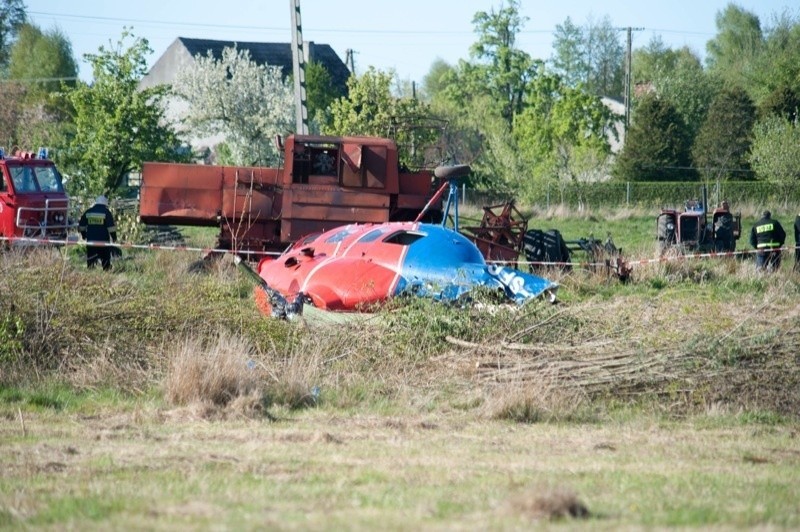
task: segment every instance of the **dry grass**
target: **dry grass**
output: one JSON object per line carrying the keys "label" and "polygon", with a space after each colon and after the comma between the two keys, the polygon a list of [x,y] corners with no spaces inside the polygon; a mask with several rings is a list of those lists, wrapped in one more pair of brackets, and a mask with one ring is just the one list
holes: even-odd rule
{"label": "dry grass", "polygon": [[543,519],[554,520],[568,518],[578,518],[585,519],[590,517],[590,513],[585,504],[581,502],[573,491],[564,487],[539,486],[530,488],[514,497],[511,502],[511,507],[513,511],[532,519]]}
{"label": "dry grass", "polygon": [[204,405],[225,410],[237,401],[238,410],[253,413],[270,404],[299,408],[325,403],[344,408],[373,404],[433,408],[449,403],[453,395],[465,396],[488,417],[526,421],[581,418],[584,407],[603,397],[663,396],[683,408],[706,408],[711,404],[730,404],[732,408],[765,408],[788,414],[800,410],[796,356],[800,342],[800,318],[797,311],[798,275],[790,272],[788,263],[779,275],[756,274],[751,262],[730,260],[669,262],[636,268],[628,288],[592,272],[551,272],[564,289],[560,306],[536,304],[489,313],[475,308],[457,309],[415,301],[398,302],[373,317],[345,323],[281,323],[259,316],[249,296],[251,286],[238,284],[237,270],[222,260],[205,273],[187,274],[191,258],[177,254],[134,257],[120,273],[87,272],[53,252],[28,256],[9,254],[0,259],[0,287],[13,295],[0,301],[0,310],[23,309],[25,329],[17,340],[22,350],[0,349],[2,382],[35,382],[53,375],[79,389],[112,388],[139,395],[161,385],[170,405]]}
{"label": "dry grass", "polygon": [[485,401],[484,408],[487,416],[491,419],[530,423],[561,421],[569,421],[578,418],[589,401],[585,394],[578,388],[559,385],[557,380],[544,373],[529,380],[512,383],[508,386],[496,389]]}
{"label": "dry grass", "polygon": [[220,407],[225,407],[244,397],[257,397],[262,386],[253,359],[254,350],[250,342],[238,336],[222,333],[208,338],[187,338],[179,342],[167,352],[168,368],[165,378],[164,391],[166,400],[173,405],[183,406],[195,403],[206,403]]}
{"label": "dry grass", "polygon": [[[707,408],[709,404],[720,402],[750,410],[767,410],[792,415],[800,409],[799,376],[796,353],[800,344],[800,309],[797,305],[798,285],[793,278],[764,277],[743,266],[721,285],[707,283],[716,270],[684,264],[664,267],[665,285],[676,284],[684,290],[663,288],[649,296],[644,294],[619,295],[607,300],[592,298],[583,302],[552,308],[549,313],[519,322],[501,334],[474,342],[451,337],[452,352],[436,359],[472,380],[483,383],[489,417],[529,421],[572,418],[581,411],[575,405],[590,404],[597,398],[663,397],[674,412]],[[764,292],[756,297],[740,287],[746,283]]]}

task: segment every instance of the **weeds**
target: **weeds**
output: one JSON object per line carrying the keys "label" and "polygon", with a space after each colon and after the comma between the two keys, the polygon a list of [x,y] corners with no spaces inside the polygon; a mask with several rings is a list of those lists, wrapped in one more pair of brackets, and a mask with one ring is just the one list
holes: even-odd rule
{"label": "weeds", "polygon": [[259,392],[260,382],[254,370],[255,366],[252,359],[254,351],[251,345],[243,338],[222,333],[213,338],[187,338],[177,342],[166,353],[168,365],[165,381],[165,398],[171,404],[184,406],[196,402],[208,402],[217,406],[226,406],[236,399]]}
{"label": "weeds", "polygon": [[684,261],[637,268],[629,284],[622,286],[592,272],[578,271],[553,275],[561,285],[561,304],[498,305],[489,294],[478,294],[470,304],[455,306],[414,298],[398,298],[371,316],[333,324],[316,323],[311,316],[297,325],[265,318],[257,312],[250,284],[227,259],[209,262],[201,273],[189,273],[194,255],[131,253],[124,266],[111,273],[86,270],[80,257],[51,250],[0,255],[0,289],[9,296],[0,299],[0,384],[34,383],[55,379],[78,389],[116,389],[141,396],[161,386],[172,405],[198,402],[214,406],[247,403],[246,411],[280,404],[291,409],[327,404],[335,408],[377,404],[434,409],[469,389],[470,401],[457,403],[496,418],[523,421],[591,419],[593,402],[673,396],[677,393],[692,399],[679,402],[680,408],[702,408],[715,402],[787,413],[800,409],[796,354],[800,349],[800,315],[794,303],[800,293],[795,273],[785,272],[770,276],[757,274],[749,261]]}

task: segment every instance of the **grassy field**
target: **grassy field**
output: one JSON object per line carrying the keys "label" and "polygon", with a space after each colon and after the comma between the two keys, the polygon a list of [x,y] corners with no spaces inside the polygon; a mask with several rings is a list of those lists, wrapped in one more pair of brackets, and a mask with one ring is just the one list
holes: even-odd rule
{"label": "grassy field", "polygon": [[[355,318],[344,324],[309,319],[291,324],[263,319],[254,305],[250,283],[227,258],[198,271],[195,254],[129,252],[111,274],[86,270],[76,249],[0,254],[0,446],[0,529],[138,529],[515,529],[556,526],[625,529],[677,527],[797,529],[800,525],[800,444],[798,440],[800,401],[800,278],[787,259],[781,273],[759,276],[749,260],[680,261],[637,267],[627,285],[594,271],[548,272],[561,286],[559,304],[534,303],[521,307],[454,308],[419,300],[397,301],[375,315]],[[535,213],[530,227],[558,227],[567,238],[611,235],[634,258],[654,256],[655,219],[646,213]],[[204,231],[186,232],[189,243],[209,238]],[[793,215],[775,213],[788,229]]]}

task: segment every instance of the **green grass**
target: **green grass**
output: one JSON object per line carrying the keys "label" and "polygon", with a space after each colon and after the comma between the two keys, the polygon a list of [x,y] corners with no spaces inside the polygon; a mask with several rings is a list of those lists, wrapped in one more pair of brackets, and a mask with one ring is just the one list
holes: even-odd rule
{"label": "green grass", "polygon": [[[521,503],[561,487],[571,490],[590,511],[589,526],[602,528],[699,527],[800,527],[800,518],[792,509],[800,493],[796,481],[798,463],[793,424],[766,425],[770,430],[757,430],[762,424],[724,416],[709,428],[705,417],[659,423],[660,418],[640,413],[627,420],[601,423],[525,424],[482,420],[471,415],[401,414],[387,417],[365,413],[343,416],[337,409],[321,409],[299,412],[280,422],[250,421],[199,422],[166,417],[159,409],[83,421],[80,412],[62,416],[29,412],[31,439],[25,442],[8,437],[12,427],[0,428],[0,465],[7,472],[0,481],[0,515],[6,526],[134,527],[142,528],[230,526],[320,529],[341,528],[520,528],[531,522]],[[26,448],[37,450],[20,459]]]}

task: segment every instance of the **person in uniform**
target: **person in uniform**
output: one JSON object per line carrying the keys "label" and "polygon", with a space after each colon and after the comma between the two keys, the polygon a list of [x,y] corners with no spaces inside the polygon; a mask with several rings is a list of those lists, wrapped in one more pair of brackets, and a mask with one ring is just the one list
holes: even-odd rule
{"label": "person in uniform", "polygon": [[750,245],[757,249],[756,260],[756,268],[758,271],[765,270],[770,271],[779,269],[781,261],[781,248],[784,244],[786,236],[785,232],[779,221],[771,217],[771,213],[767,210],[762,213],[762,218],[756,222],[751,231],[750,238]]}
{"label": "person in uniform", "polygon": [[730,252],[735,250],[735,240],[733,231],[734,221],[733,215],[730,212],[728,201],[723,201],[719,212],[715,211],[714,218],[714,243],[716,252]]}
{"label": "person in uniform", "polygon": [[798,214],[795,219],[794,224],[795,251],[795,259],[794,270],[800,272],[800,214]]}
{"label": "person in uniform", "polygon": [[[102,195],[97,197],[94,204],[83,213],[79,221],[79,231],[82,237],[89,242],[116,242],[116,229],[113,215],[108,207],[108,199]],[[99,261],[105,271],[111,270],[111,258],[112,250],[110,246],[100,246],[86,245],[87,268],[94,268]]]}

